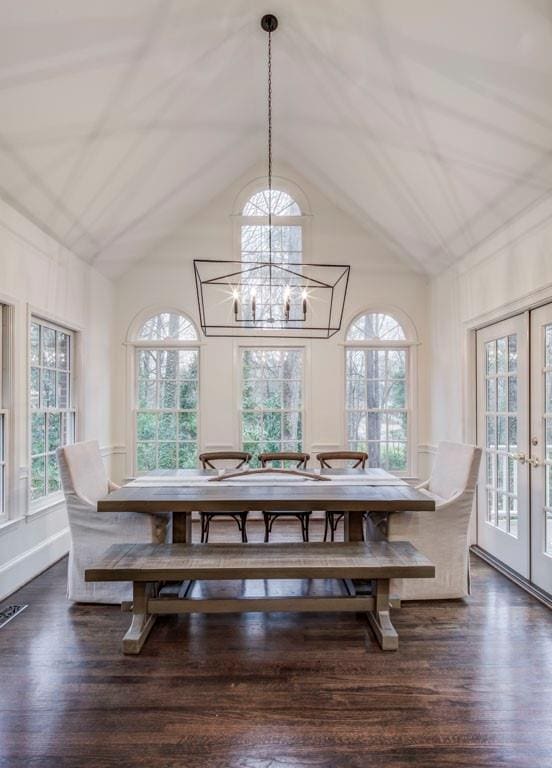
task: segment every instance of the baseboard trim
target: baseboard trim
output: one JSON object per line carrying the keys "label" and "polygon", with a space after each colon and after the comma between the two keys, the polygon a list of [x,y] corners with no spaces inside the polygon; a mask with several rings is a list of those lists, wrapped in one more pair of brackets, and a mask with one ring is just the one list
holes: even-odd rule
{"label": "baseboard trim", "polygon": [[69,528],[67,527],[49,537],[38,545],[20,554],[0,567],[0,600],[3,600],[26,584],[67,554],[70,547],[70,535]]}
{"label": "baseboard trim", "polygon": [[471,545],[470,551],[505,576],[514,583],[549,608],[552,609],[552,595],[537,587],[496,558],[476,545]]}

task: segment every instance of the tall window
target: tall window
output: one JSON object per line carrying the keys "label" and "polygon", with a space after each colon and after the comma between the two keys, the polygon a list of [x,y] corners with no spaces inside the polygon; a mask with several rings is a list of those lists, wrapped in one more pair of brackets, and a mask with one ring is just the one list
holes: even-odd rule
{"label": "tall window", "polygon": [[381,313],[369,313],[356,318],[348,329],[346,355],[346,418],[347,440],[350,449],[366,451],[369,457],[369,466],[405,473],[408,468],[408,349],[406,335],[400,323],[392,315]]}
{"label": "tall window", "polygon": [[197,341],[197,333],[192,323],[184,315],[174,312],[162,312],[148,319],[139,330],[136,341],[136,419],[135,423],[136,469],[138,473],[159,469],[193,468],[197,465],[198,442],[199,349],[192,344]]}
{"label": "tall window", "polygon": [[[251,196],[245,204],[242,212],[241,225],[241,259],[243,264],[248,264],[252,267],[243,279],[241,290],[243,313],[245,317],[252,316],[252,298],[255,294],[256,314],[257,320],[265,320],[267,329],[272,321],[280,321],[284,319],[285,292],[289,289],[291,317],[300,315],[301,305],[301,269],[303,246],[303,236],[302,213],[298,204],[288,193],[274,189],[260,191]],[[267,267],[255,268],[255,263],[266,262],[271,250],[274,263],[286,266],[290,271],[275,270],[272,275],[273,283],[271,287]],[[270,209],[272,213],[272,229],[268,225]]]}
{"label": "tall window", "polygon": [[241,349],[241,438],[243,449],[254,455],[253,464],[257,463],[256,456],[262,452],[287,451],[302,451],[303,433],[303,351],[299,349]]}
{"label": "tall window", "polygon": [[73,402],[73,380],[74,336],[71,331],[35,318],[31,321],[30,342],[30,390],[31,448],[31,499],[38,500],[60,491],[61,487],[56,452],[60,446],[73,442],[75,438],[75,410]]}

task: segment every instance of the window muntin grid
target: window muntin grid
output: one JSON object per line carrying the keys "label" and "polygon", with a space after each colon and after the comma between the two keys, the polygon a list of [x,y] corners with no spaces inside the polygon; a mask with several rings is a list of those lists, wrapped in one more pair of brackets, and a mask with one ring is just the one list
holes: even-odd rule
{"label": "window muntin grid", "polygon": [[59,447],[73,442],[75,438],[76,411],[73,405],[73,378],[74,336],[71,331],[34,318],[31,323],[30,340],[29,400],[30,404],[30,492],[32,501],[43,499],[62,490],[56,452]]}
{"label": "window muntin grid", "polygon": [[136,469],[138,474],[158,469],[192,468],[197,465],[198,447],[199,349],[142,347],[136,349],[136,399],[137,407],[135,416],[136,456]]}
{"label": "window muntin grid", "polygon": [[304,354],[302,349],[285,348],[273,349],[250,348],[241,350],[241,390],[240,394],[241,414],[241,443],[243,449],[253,454],[252,465],[256,467],[258,454],[264,452],[289,451],[301,451],[303,443],[304,421],[303,389],[304,371]]}
{"label": "window muntin grid", "polygon": [[518,464],[513,455],[518,452],[518,427],[519,423],[518,402],[518,364],[517,334],[511,334],[485,343],[485,400],[484,404],[485,420],[485,488],[487,504],[486,522],[518,539]]}
{"label": "window muntin grid", "polygon": [[408,350],[399,348],[387,349],[383,347],[373,348],[368,347],[358,348],[351,347],[346,350],[346,426],[348,448],[368,453],[368,466],[383,468],[390,471],[406,472],[408,465]]}
{"label": "window muntin grid", "polygon": [[[285,299],[289,288],[290,312],[290,327],[299,327],[302,310],[302,291],[303,229],[300,207],[289,194],[278,190],[263,190],[251,196],[244,206],[240,232],[241,260],[247,272],[242,272],[239,290],[240,300],[240,314],[245,319],[253,320],[252,302],[254,295],[256,308],[255,317],[258,325],[268,329],[275,323],[285,322]],[[249,267],[257,263],[263,264],[269,261],[271,253],[273,263],[290,270],[270,269],[264,266],[257,269]],[[272,206],[272,226],[269,226],[269,200]]]}
{"label": "window muntin grid", "polygon": [[193,323],[183,314],[176,312],[167,311],[165,312],[160,312],[149,318],[141,327],[137,337],[141,341],[186,341],[197,340],[197,334]]}

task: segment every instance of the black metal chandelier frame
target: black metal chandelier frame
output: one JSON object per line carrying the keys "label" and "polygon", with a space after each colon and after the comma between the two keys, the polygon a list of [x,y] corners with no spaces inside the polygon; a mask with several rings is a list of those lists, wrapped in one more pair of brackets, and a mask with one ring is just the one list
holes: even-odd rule
{"label": "black metal chandelier frame", "polygon": [[[205,336],[289,337],[298,338],[330,338],[341,329],[350,271],[350,265],[304,263],[294,264],[273,259],[272,234],[272,34],[278,27],[278,20],[272,13],[262,16],[261,26],[268,34],[268,136],[268,259],[261,261],[249,262],[241,260],[194,259],[194,272],[201,327]],[[208,300],[205,295],[208,288],[220,285],[226,289],[232,302],[232,322],[221,322],[208,316]],[[308,324],[309,289],[319,294],[327,291],[327,323]],[[267,289],[270,300],[269,317],[256,315],[256,286]],[[283,303],[283,318],[274,318],[272,296],[275,285],[285,292],[278,303]],[[291,288],[301,291],[300,313],[292,316]],[[242,295],[238,292],[244,288],[251,293],[248,317],[244,316]],[[201,272],[218,266],[223,273],[208,277]],[[259,276],[267,273],[267,278],[255,283],[256,272]],[[320,273],[333,275],[321,280]]]}

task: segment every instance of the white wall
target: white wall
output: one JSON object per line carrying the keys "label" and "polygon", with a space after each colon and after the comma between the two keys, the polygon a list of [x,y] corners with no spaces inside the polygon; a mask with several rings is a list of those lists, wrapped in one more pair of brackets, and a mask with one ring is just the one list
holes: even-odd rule
{"label": "white wall", "polygon": [[[130,324],[138,313],[146,307],[178,307],[198,322],[198,314],[192,268],[193,258],[233,258],[237,253],[231,213],[240,191],[256,176],[262,176],[264,169],[259,167],[240,179],[200,212],[183,224],[179,231],[146,259],[135,266],[116,283],[116,299],[115,340],[117,345],[115,379],[116,383],[115,440],[118,446],[118,474],[122,476],[131,471],[130,456],[125,455],[129,434],[128,414],[130,388],[127,369],[127,353],[124,344]],[[412,271],[375,241],[359,223],[334,206],[326,197],[288,168],[279,167],[278,175],[298,184],[306,195],[313,215],[305,258],[312,261],[350,263],[352,267],[344,326],[361,310],[371,307],[396,307],[409,316],[417,329],[420,345],[417,350],[419,361],[419,397],[417,443],[427,444],[428,336],[428,282],[426,277]],[[305,449],[311,452],[343,446],[344,374],[343,331],[332,339],[307,342],[307,401]],[[206,449],[238,447],[239,441],[233,361],[237,346],[235,339],[203,339],[201,351],[201,448]],[[422,466],[426,457],[422,450]]]}
{"label": "white wall", "polygon": [[445,439],[474,441],[475,437],[474,426],[475,406],[473,380],[474,353],[473,329],[552,299],[552,197],[543,200],[482,243],[454,267],[432,280],[430,287],[431,301],[431,357],[432,361],[430,431],[432,443]]}
{"label": "white wall", "polygon": [[83,439],[97,439],[104,448],[108,462],[111,454],[111,382],[110,378],[113,287],[107,279],[63,248],[8,205],[0,202],[0,301],[14,307],[14,364],[13,368],[14,400],[14,431],[9,471],[12,481],[7,500],[9,522],[0,526],[0,599],[30,579],[68,551],[69,540],[66,515],[63,503],[30,514],[28,504],[27,358],[28,320],[31,311],[78,331],[77,346],[81,371],[78,380],[79,413],[78,436]]}

